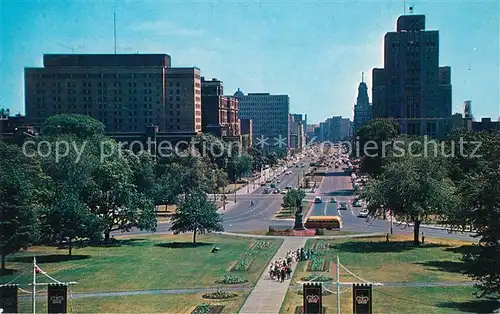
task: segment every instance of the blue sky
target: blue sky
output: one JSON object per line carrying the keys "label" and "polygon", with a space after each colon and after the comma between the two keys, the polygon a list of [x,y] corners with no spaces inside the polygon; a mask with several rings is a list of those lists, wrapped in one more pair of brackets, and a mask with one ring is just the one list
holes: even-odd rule
{"label": "blue sky", "polygon": [[[71,49],[64,47],[74,47],[75,53],[113,53],[113,10],[117,15],[117,40],[119,53],[166,53],[172,56],[172,66],[198,66],[206,78],[216,77],[224,81],[225,94],[232,94],[239,87],[245,92],[266,92],[290,95],[292,112],[307,113],[310,122],[319,122],[333,115],[351,116],[362,71],[371,92],[371,68],[383,66],[383,38],[385,33],[394,30],[397,17],[403,13],[405,3],[401,0],[359,1],[161,1],[71,1],[26,1],[4,0],[0,2],[1,14],[1,64],[0,105],[23,113],[23,67],[42,66],[42,53],[71,53]],[[492,116],[496,119],[500,114],[500,27],[499,22],[500,2],[494,0],[472,1],[431,1],[408,1],[408,6],[412,5],[415,13],[426,15],[427,28],[440,31],[440,64],[452,66],[453,111],[460,111],[464,99],[471,99],[475,117]]]}

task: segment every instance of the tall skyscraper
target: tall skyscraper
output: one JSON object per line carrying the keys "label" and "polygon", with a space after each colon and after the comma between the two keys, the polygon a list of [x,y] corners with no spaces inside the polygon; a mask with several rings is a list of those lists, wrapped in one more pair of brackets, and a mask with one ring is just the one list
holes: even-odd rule
{"label": "tall skyscraper", "polygon": [[238,89],[234,96],[239,102],[239,119],[251,119],[253,122],[253,129],[254,145],[262,144],[262,139],[267,139],[265,148],[269,149],[280,148],[284,149],[290,146],[289,106],[289,95],[272,95],[268,93],[250,93],[246,96]]}
{"label": "tall skyscraper", "polygon": [[402,133],[414,135],[428,135],[436,137],[443,137],[448,131],[452,108],[451,103],[451,72],[450,67],[439,67],[439,35],[438,31],[425,30],[425,15],[403,15],[397,19],[397,31],[386,33],[384,43],[384,69],[373,69],[373,112],[375,118],[389,118],[400,124]]}
{"label": "tall skyscraper", "polygon": [[358,129],[364,124],[372,119],[372,106],[369,101],[368,90],[367,84],[364,81],[364,73],[362,73],[362,78],[361,82],[358,87],[358,94],[356,103],[354,106],[354,122],[353,120],[354,128],[354,132]]}
{"label": "tall skyscraper", "polygon": [[44,54],[43,59],[43,67],[35,68],[25,68],[25,98],[26,116],[35,125],[43,124],[48,117],[58,114],[71,113],[89,115],[105,124],[107,133],[144,132],[152,125],[158,126],[158,132],[181,133],[201,133],[202,125],[200,70],[194,67],[184,68],[172,68],[170,56],[165,54],[76,54],[62,55]]}

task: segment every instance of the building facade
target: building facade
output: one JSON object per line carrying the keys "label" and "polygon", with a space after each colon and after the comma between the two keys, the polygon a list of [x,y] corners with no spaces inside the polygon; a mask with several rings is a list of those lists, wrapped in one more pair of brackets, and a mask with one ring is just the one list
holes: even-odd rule
{"label": "building facade", "polygon": [[441,138],[445,136],[449,128],[451,113],[451,67],[439,67],[439,35],[438,31],[425,30],[425,15],[403,15],[398,18],[396,32],[387,32],[384,41],[384,68],[378,69],[373,69],[373,112],[375,118],[387,118],[392,119],[400,124],[401,132],[412,135],[427,135]]}
{"label": "building facade", "polygon": [[[263,146],[268,149],[284,149],[289,147],[290,143],[289,108],[289,95],[272,95],[268,93],[250,93],[246,95],[239,90],[233,96],[239,100],[239,119],[251,119],[253,122],[253,141],[254,145]],[[264,143],[262,141],[266,139],[268,140]]]}
{"label": "building facade", "polygon": [[145,133],[148,127],[153,125],[158,126],[159,132],[178,133],[197,133],[202,131],[202,116],[200,70],[194,67],[188,68],[172,68],[170,56],[165,54],[76,54],[66,55],[44,54],[42,68],[25,68],[25,105],[27,118],[36,126],[42,125],[49,116],[70,113],[88,115],[100,121],[105,125],[107,133],[117,134],[124,133]]}
{"label": "building facade", "polygon": [[[303,114],[289,114],[290,136],[290,148],[295,149],[302,150],[306,145],[306,139],[305,128],[306,122],[303,118]],[[307,117],[307,115],[304,116]]]}
{"label": "building facade", "polygon": [[236,98],[223,95],[223,82],[214,78],[212,80],[206,81],[202,76],[201,80],[202,92],[202,128],[203,132],[211,133],[218,137],[235,139],[240,137],[241,133],[240,128],[240,121],[238,117],[239,102]]}
{"label": "building facade", "polygon": [[371,120],[373,115],[372,110],[372,106],[369,100],[367,84],[364,81],[364,74],[362,74],[362,80],[358,87],[358,92],[356,104],[354,106],[354,116],[353,123],[354,133],[357,130],[367,122]]}

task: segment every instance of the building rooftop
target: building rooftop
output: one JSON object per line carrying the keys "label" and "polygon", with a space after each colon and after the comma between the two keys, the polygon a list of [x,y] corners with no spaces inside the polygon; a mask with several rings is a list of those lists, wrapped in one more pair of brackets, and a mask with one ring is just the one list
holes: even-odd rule
{"label": "building rooftop", "polygon": [[114,66],[118,67],[127,66],[159,67],[170,67],[170,56],[166,54],[43,54],[43,63],[45,67],[85,67]]}

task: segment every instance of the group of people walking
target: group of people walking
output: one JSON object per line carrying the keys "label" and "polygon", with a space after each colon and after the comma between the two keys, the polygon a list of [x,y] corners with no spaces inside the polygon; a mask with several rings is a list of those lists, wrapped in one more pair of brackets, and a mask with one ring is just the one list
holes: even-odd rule
{"label": "group of people walking", "polygon": [[269,274],[270,278],[279,282],[283,282],[286,279],[290,279],[292,271],[292,264],[296,262],[310,259],[312,255],[312,250],[308,249],[300,248],[295,251],[291,251],[287,252],[285,258],[281,258],[271,263],[269,270]]}
{"label": "group of people walking", "polygon": [[291,268],[293,263],[297,261],[297,255],[295,251],[288,251],[285,257],[275,261],[270,265],[269,274],[270,278],[279,282],[284,282],[285,279],[290,279],[292,271]]}

